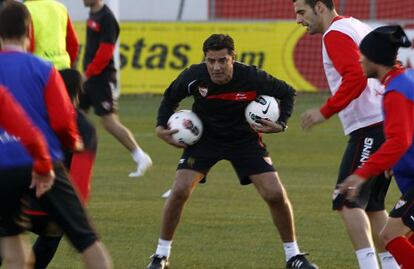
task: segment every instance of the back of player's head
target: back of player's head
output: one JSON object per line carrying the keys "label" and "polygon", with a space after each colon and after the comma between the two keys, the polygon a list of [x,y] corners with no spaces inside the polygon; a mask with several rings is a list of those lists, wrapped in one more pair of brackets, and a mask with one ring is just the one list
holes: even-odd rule
{"label": "back of player's head", "polygon": [[396,60],[399,47],[410,47],[411,43],[401,26],[397,25],[390,25],[388,26],[382,26],[375,29],[365,36],[361,42],[359,46],[361,53],[367,58],[371,61],[375,63],[387,66],[392,66],[396,64]]}
{"label": "back of player's head", "polygon": [[[329,10],[333,10],[335,8],[333,0],[306,0],[303,2],[313,8],[315,7],[317,2],[320,2],[324,4]],[[298,0],[293,0],[293,2],[295,2]]]}
{"label": "back of player's head", "polygon": [[19,39],[25,36],[27,36],[29,31],[31,20],[30,14],[26,6],[18,2],[14,1],[6,1],[0,9],[0,37],[4,39]]}
{"label": "back of player's head", "polygon": [[203,48],[204,56],[207,52],[211,50],[216,51],[224,49],[227,49],[230,55],[234,56],[235,54],[235,48],[233,39],[229,35],[223,34],[213,34],[210,36],[204,41]]}
{"label": "back of player's head", "polygon": [[76,103],[80,94],[82,93],[83,89],[83,78],[80,72],[75,69],[64,69],[59,71],[60,75],[61,75],[66,87],[69,96],[73,103]]}

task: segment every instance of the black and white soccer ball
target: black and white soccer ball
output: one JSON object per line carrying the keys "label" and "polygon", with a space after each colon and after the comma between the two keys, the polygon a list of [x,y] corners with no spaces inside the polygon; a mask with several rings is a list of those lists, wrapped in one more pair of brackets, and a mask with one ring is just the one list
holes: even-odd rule
{"label": "black and white soccer ball", "polygon": [[249,124],[254,124],[259,125],[261,124],[256,121],[262,119],[266,119],[275,122],[278,120],[280,113],[279,105],[275,98],[271,96],[264,95],[260,95],[257,99],[253,101],[246,107],[245,111],[245,115],[246,119]]}
{"label": "black and white soccer ball", "polygon": [[169,129],[172,130],[176,129],[179,131],[171,136],[176,142],[181,143],[188,145],[192,145],[196,143],[200,138],[202,134],[203,130],[203,126],[201,121],[197,115],[193,112],[189,110],[181,110],[174,113],[169,119],[167,124]]}

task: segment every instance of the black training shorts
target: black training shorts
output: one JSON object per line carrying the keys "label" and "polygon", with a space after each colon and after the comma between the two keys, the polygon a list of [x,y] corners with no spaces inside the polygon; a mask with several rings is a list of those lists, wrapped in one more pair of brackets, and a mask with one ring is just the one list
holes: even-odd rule
{"label": "black training shorts", "polygon": [[[82,252],[98,240],[97,236],[91,225],[85,210],[78,196],[69,179],[66,171],[62,164],[54,164],[55,177],[54,186],[38,200],[40,205],[59,226],[67,236],[76,249],[80,252]],[[22,217],[21,212],[22,207],[21,198],[28,194],[34,196],[34,190],[28,190],[31,179],[32,167],[20,167],[7,170],[0,170],[0,232],[0,237],[16,235],[28,227],[20,226]]]}
{"label": "black training shorts", "polygon": [[97,76],[93,76],[88,79],[84,84],[84,90],[79,99],[79,106],[83,111],[88,111],[91,106],[93,107],[96,115],[100,116],[104,116],[113,113],[117,111],[117,101],[114,95],[114,91],[116,90],[116,72],[105,72]]}
{"label": "black training shorts", "polygon": [[344,206],[351,208],[361,208],[367,211],[380,211],[385,209],[385,197],[390,183],[390,179],[387,179],[383,173],[364,184],[358,196],[355,200],[345,200],[343,195],[339,194],[338,185],[341,183],[350,175],[377,150],[385,140],[382,123],[375,125],[359,129],[351,133],[340,167],[339,174],[333,195],[333,210],[340,210]]}
{"label": "black training shorts", "polygon": [[268,153],[264,145],[259,141],[238,142],[226,143],[207,138],[203,136],[199,142],[192,146],[187,147],[184,151],[179,161],[177,169],[188,169],[197,171],[207,175],[208,171],[220,160],[226,160],[230,161],[238,176],[241,185],[246,185],[251,183],[250,176],[253,175],[268,172],[273,172],[275,171]]}
{"label": "black training shorts", "polygon": [[4,170],[0,170],[0,237],[18,235],[23,231],[22,227],[16,224],[16,220],[19,218],[21,203],[21,198],[23,197],[24,193],[28,191],[31,181],[32,167],[21,167],[17,168]]}

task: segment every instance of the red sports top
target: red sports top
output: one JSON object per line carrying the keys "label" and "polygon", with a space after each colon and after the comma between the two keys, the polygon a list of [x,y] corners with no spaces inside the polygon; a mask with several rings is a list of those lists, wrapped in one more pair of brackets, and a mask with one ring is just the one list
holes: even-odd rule
{"label": "red sports top", "polygon": [[[412,142],[414,130],[414,103],[410,100],[403,96],[403,94],[397,91],[388,91],[384,97],[384,105],[385,117],[384,124],[386,141],[370,158],[363,166],[355,171],[356,174],[366,179],[378,174],[385,170],[390,169],[401,157],[408,149]],[[382,82],[385,86],[395,77],[406,71],[402,66],[395,66],[384,78]]]}

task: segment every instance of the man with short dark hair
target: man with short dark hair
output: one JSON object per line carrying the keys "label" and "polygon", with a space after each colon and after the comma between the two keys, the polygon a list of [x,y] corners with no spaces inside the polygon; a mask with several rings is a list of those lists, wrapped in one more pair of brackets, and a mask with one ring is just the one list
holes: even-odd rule
{"label": "man with short dark hair", "polygon": [[[112,267],[109,257],[90,223],[88,216],[68,178],[67,173],[62,164],[63,156],[62,148],[66,148],[76,151],[82,150],[83,146],[76,125],[74,109],[70,101],[61,77],[56,69],[51,64],[25,52],[28,41],[30,22],[30,13],[23,4],[14,1],[4,5],[0,10],[0,37],[4,43],[0,55],[0,84],[6,85],[14,97],[24,109],[36,126],[40,129],[48,144],[48,148],[54,165],[55,181],[53,187],[38,200],[47,213],[57,222],[77,250],[82,254],[87,268],[103,269]],[[0,178],[10,178],[19,183],[19,193],[13,196],[18,202],[18,209],[23,190],[28,188],[30,183],[33,161],[16,139],[1,140],[0,147]],[[15,219],[7,219],[0,219],[0,236],[5,237],[17,235],[24,229],[18,225]],[[7,254],[14,254],[8,247],[14,248],[11,244],[2,245],[2,251]],[[11,195],[1,188],[2,193],[0,197]],[[12,256],[3,255],[4,260],[10,260]],[[6,203],[0,203],[0,206],[11,206]]]}
{"label": "man with short dark hair", "polygon": [[385,87],[383,107],[385,118],[384,122],[386,140],[379,150],[372,155],[370,159],[366,162],[344,181],[341,187],[341,192],[354,199],[363,184],[373,176],[388,170],[392,169],[396,181],[402,196],[390,213],[390,217],[381,233],[381,237],[385,242],[387,250],[389,250],[402,268],[414,268],[414,218],[414,142],[414,70],[406,69],[397,62],[397,55],[399,47],[410,47],[411,43],[400,25],[392,25],[377,28],[366,36],[360,43],[361,63],[366,76],[380,80]]}
{"label": "man with short dark hair", "polygon": [[84,86],[84,93],[81,95],[79,107],[86,112],[91,106],[94,108],[95,114],[99,116],[105,129],[117,139],[123,146],[129,150],[137,166],[135,171],[129,174],[130,177],[138,177],[143,175],[152,165],[152,161],[148,154],[143,151],[136,141],[130,130],[121,123],[117,114],[117,97],[113,94],[117,86],[116,71],[113,55],[120,30],[117,20],[108,6],[104,4],[103,0],[84,0],[84,5],[90,8],[90,13],[87,22],[87,27],[86,44],[83,65],[87,80]]}
{"label": "man with short dark hair", "polygon": [[[231,162],[238,176],[241,185],[253,184],[270,209],[272,219],[283,242],[286,258],[286,268],[319,268],[307,260],[304,253],[300,252],[296,239],[292,209],[286,192],[261,139],[261,133],[278,133],[286,130],[288,120],[293,110],[295,90],[284,82],[259,69],[235,61],[235,51],[233,39],[229,35],[213,34],[205,40],[203,47],[205,62],[191,66],[180,74],[166,90],[158,112],[156,132],[159,137],[170,145],[185,149],[177,167],[176,178],[169,197],[165,204],[160,236],[157,248],[147,269],[162,269],[168,267],[173,236],[178,225],[186,202],[197,185],[205,180],[210,169],[220,160],[227,160]],[[186,147],[182,144],[174,141],[171,135],[178,130],[169,130],[167,126],[168,119],[174,112],[181,100],[190,96],[194,97],[193,110],[203,122],[203,135],[195,145]],[[278,121],[259,120],[257,125],[250,126],[245,119],[244,112],[247,105],[261,95],[271,95],[280,101],[281,112]]]}
{"label": "man with short dark hair", "polygon": [[[390,180],[381,174],[368,183],[355,201],[346,200],[339,192],[339,184],[359,166],[367,160],[371,154],[377,150],[384,141],[381,106],[383,89],[376,80],[366,78],[359,63],[359,55],[358,46],[361,40],[371,29],[368,25],[352,17],[339,16],[336,11],[332,0],[293,0],[297,23],[304,26],[309,34],[323,34],[322,41],[322,51],[324,70],[332,96],[319,108],[310,109],[303,113],[301,125],[303,129],[307,130],[337,114],[341,121],[345,135],[349,135],[349,140],[341,162],[339,173],[333,194],[333,209],[340,214],[352,243],[361,269],[379,269],[374,242],[379,254],[380,261],[383,269],[394,269],[398,267],[391,255],[385,249],[383,243],[378,236],[387,220],[387,214],[385,210],[385,198],[389,185]],[[375,184],[375,188],[368,187]]]}

